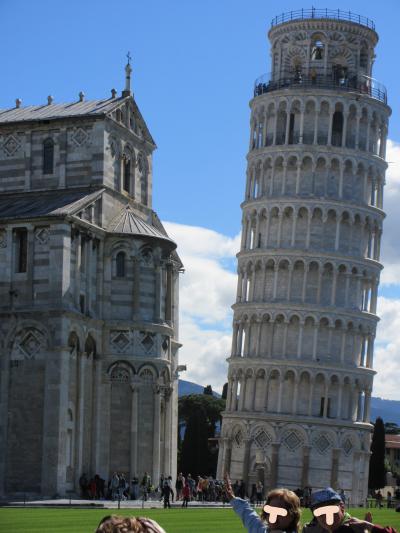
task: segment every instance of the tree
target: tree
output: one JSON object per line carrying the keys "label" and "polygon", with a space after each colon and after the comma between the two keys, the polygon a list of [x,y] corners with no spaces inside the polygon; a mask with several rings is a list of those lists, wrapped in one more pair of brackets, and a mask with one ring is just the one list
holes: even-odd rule
{"label": "tree", "polygon": [[371,446],[371,453],[369,471],[369,479],[368,484],[369,488],[375,490],[383,488],[386,484],[385,452],[385,427],[382,418],[378,417],[375,422]]}
{"label": "tree", "polygon": [[387,422],[384,424],[385,430],[385,434],[400,434],[400,427],[396,424],[398,423],[391,422]]}
{"label": "tree", "polygon": [[213,396],[213,393],[211,385],[207,385],[203,390],[203,394]]}
{"label": "tree", "polygon": [[223,387],[222,394],[222,399],[226,400],[227,399],[228,383],[226,382]]}
{"label": "tree", "polygon": [[179,423],[181,430],[184,428],[184,436],[179,457],[178,470],[186,473],[190,473],[194,476],[199,475],[215,475],[216,470],[217,456],[211,453],[209,447],[209,439],[215,438],[216,425],[221,423],[221,413],[225,407],[225,401],[208,394],[202,394],[198,395],[190,395],[179,398],[179,405],[178,409]]}

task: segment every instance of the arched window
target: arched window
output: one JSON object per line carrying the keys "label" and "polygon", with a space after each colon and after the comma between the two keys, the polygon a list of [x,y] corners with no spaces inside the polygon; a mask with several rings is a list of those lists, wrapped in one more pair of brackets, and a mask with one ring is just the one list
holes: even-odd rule
{"label": "arched window", "polygon": [[128,157],[124,157],[123,162],[123,188],[126,192],[130,193],[130,187],[131,167],[131,161]]}
{"label": "arched window", "polygon": [[365,46],[364,45],[361,49],[360,54],[360,67],[366,69],[368,66],[368,48]]}
{"label": "arched window", "polygon": [[116,256],[116,276],[119,277],[125,277],[125,253],[121,251]]}
{"label": "arched window", "polygon": [[148,199],[148,185],[147,166],[145,158],[143,153],[139,153],[137,163],[138,161],[138,169],[140,180],[141,202],[142,204],[147,205]]}
{"label": "arched window", "polygon": [[321,38],[317,38],[312,42],[311,51],[311,59],[314,60],[323,60],[324,56],[324,43],[319,39]]}
{"label": "arched window", "polygon": [[21,273],[27,272],[27,261],[28,241],[27,239],[28,233],[26,228],[19,228],[15,230],[15,240],[16,248],[15,246],[16,258],[16,272]]}
{"label": "arched window", "polygon": [[343,113],[340,111],[335,111],[333,116],[332,127],[332,145],[335,146],[341,146],[342,144],[343,126]]}
{"label": "arched window", "polygon": [[54,143],[52,139],[49,138],[44,141],[43,146],[43,174],[53,174],[54,168]]}

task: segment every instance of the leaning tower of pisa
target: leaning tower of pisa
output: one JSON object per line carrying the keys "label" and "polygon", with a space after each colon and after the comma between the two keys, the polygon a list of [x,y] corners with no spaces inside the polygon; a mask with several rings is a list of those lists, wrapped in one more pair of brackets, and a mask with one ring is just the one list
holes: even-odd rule
{"label": "leaning tower of pisa", "polygon": [[234,313],[232,352],[229,360],[227,404],[221,432],[218,475],[228,471],[233,479],[243,479],[249,492],[253,483],[262,479],[266,489],[278,486],[315,489],[330,486],[344,489],[354,504],[364,501],[367,489],[370,442],[370,403],[373,378],[373,347],[378,318],[376,314],[377,294],[381,265],[379,261],[383,218],[383,188],[385,180],[385,150],[389,112],[386,89],[371,77],[378,37],[372,20],[347,12],[313,9],[284,14],[274,19],[268,34],[270,40],[272,72],[256,80],[251,103],[251,129],[245,197],[243,203],[242,240],[238,260],[238,287]]}

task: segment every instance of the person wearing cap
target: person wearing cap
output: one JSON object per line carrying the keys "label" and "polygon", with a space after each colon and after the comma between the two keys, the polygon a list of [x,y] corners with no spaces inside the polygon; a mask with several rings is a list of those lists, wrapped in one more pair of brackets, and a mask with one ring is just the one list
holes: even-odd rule
{"label": "person wearing cap", "polygon": [[229,476],[226,474],[224,478],[226,494],[234,510],[240,517],[248,533],[298,533],[300,528],[300,519],[301,511],[299,498],[295,493],[287,489],[274,489],[267,494],[267,499],[260,516],[254,511],[249,502],[239,497],[235,497]]}
{"label": "person wearing cap", "polygon": [[355,533],[397,533],[394,528],[375,525],[369,521],[357,519],[346,512],[344,503],[338,493],[330,487],[314,492],[311,496],[311,502],[310,507],[313,513],[314,517],[312,521],[304,526],[302,533],[323,533],[327,531],[330,533],[349,533],[352,531]]}

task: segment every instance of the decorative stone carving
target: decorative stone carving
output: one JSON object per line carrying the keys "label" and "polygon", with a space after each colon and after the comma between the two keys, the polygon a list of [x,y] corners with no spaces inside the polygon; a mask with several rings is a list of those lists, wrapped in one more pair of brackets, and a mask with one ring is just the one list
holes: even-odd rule
{"label": "decorative stone carving", "polygon": [[344,441],[342,446],[343,452],[344,450],[345,455],[349,456],[353,450],[354,447],[352,442],[350,438],[348,436]]}
{"label": "decorative stone carving", "polygon": [[0,248],[6,248],[7,246],[7,238],[6,231],[4,230],[0,230]]}
{"label": "decorative stone carving", "polygon": [[162,348],[164,352],[167,352],[169,347],[169,337],[167,336],[162,336]]}
{"label": "decorative stone carving", "polygon": [[44,227],[40,228],[36,228],[35,233],[35,239],[38,243],[43,244],[47,244],[49,237],[49,230],[47,227]]}
{"label": "decorative stone carving", "polygon": [[12,134],[9,135],[3,138],[3,142],[2,145],[3,151],[6,156],[10,157],[14,155],[20,150],[21,146],[21,142],[18,135]]}
{"label": "decorative stone carving", "polygon": [[110,151],[113,158],[119,157],[120,151],[120,149],[118,141],[114,138],[111,137],[110,140]]}
{"label": "decorative stone carving", "polygon": [[149,333],[141,330],[140,334],[142,337],[141,341],[140,341],[146,353],[148,354],[152,352],[155,345],[156,335],[153,333]]}
{"label": "decorative stone carving", "polygon": [[254,439],[255,444],[259,447],[261,448],[265,448],[271,444],[272,440],[271,436],[263,429],[258,432],[257,433]]}
{"label": "decorative stone carving", "polygon": [[242,446],[244,437],[243,438],[243,433],[240,429],[235,435],[233,440],[235,444],[237,447],[241,447]]}
{"label": "decorative stone carving", "polygon": [[282,442],[286,447],[289,451],[293,452],[301,446],[302,446],[304,442],[302,437],[301,436],[298,431],[292,430],[288,430],[285,434],[282,440]]}
{"label": "decorative stone carving", "polygon": [[89,132],[81,127],[79,127],[74,129],[71,135],[71,141],[75,146],[79,147],[89,143],[90,137],[90,136]]}
{"label": "decorative stone carving", "polygon": [[46,340],[44,335],[40,331],[35,328],[26,328],[19,332],[15,338],[12,349],[11,359],[15,360],[36,359],[40,353],[46,348]]}
{"label": "decorative stone carving", "polygon": [[111,347],[115,352],[120,353],[125,353],[131,345],[131,336],[130,331],[126,330],[127,331],[116,330],[118,331],[110,331],[110,343]]}
{"label": "decorative stone carving", "polygon": [[130,379],[129,371],[125,368],[121,366],[116,366],[112,371],[110,376],[111,382],[118,383],[129,383]]}
{"label": "decorative stone carving", "polygon": [[314,443],[315,447],[319,453],[324,454],[328,452],[332,447],[332,444],[330,440],[326,434],[322,433],[315,439],[314,438]]}
{"label": "decorative stone carving", "polygon": [[141,371],[140,376],[141,380],[147,383],[152,383],[154,380],[154,376],[150,369],[143,369],[145,370]]}
{"label": "decorative stone carving", "polygon": [[157,334],[143,330],[139,331],[132,329],[128,330],[111,330],[109,340],[111,351],[117,354],[125,354],[140,355],[138,356],[146,355],[155,356],[157,352],[159,342]]}

